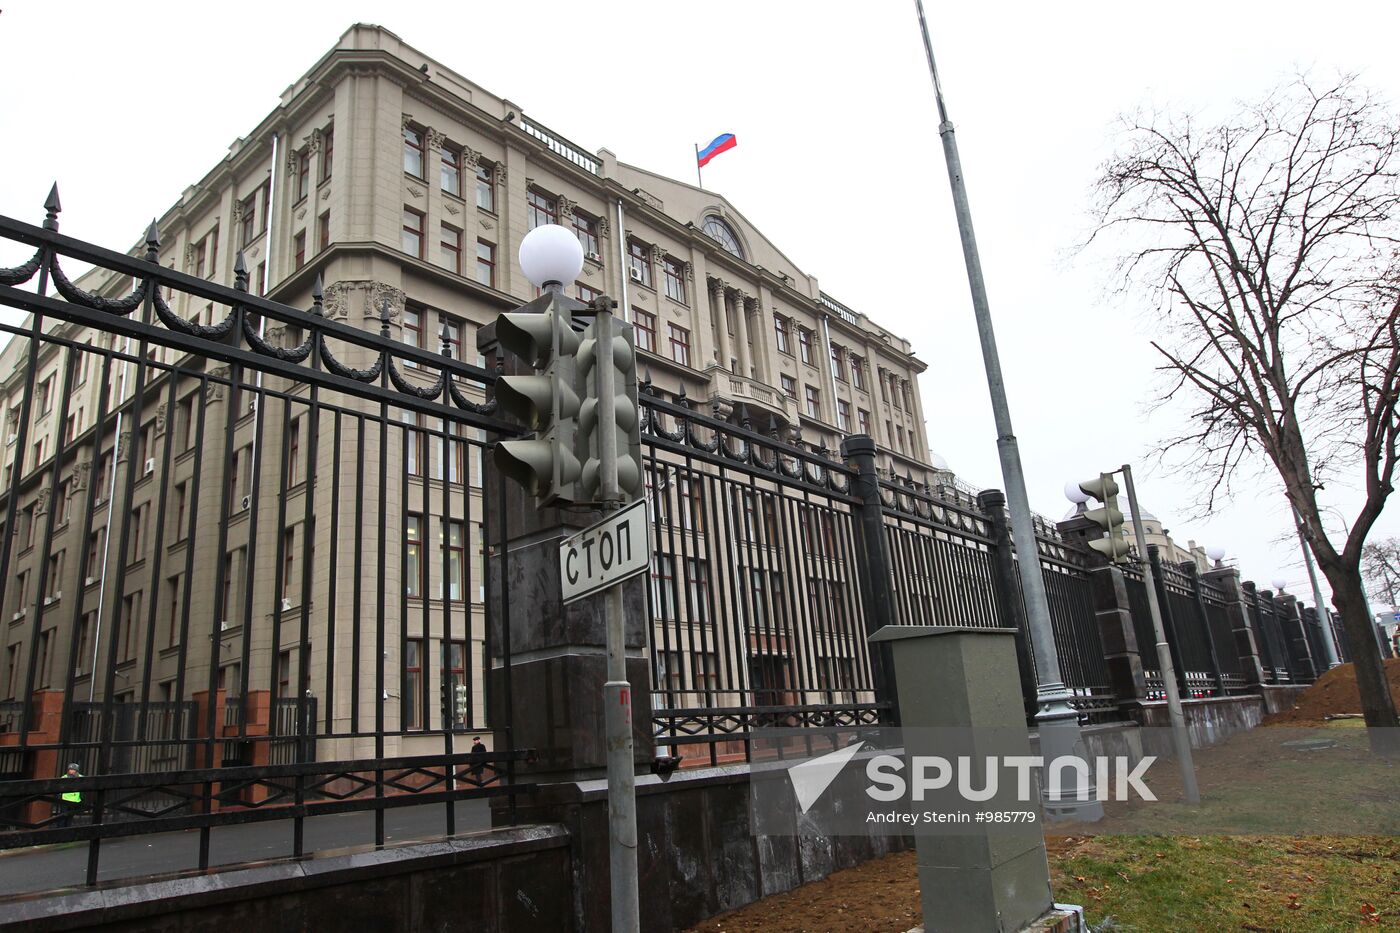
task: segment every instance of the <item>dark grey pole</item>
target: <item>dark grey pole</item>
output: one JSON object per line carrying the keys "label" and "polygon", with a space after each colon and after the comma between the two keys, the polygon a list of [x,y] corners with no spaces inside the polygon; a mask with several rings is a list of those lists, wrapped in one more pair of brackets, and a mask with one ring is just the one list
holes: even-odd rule
{"label": "dark grey pole", "polygon": [[[939,131],[942,140],[998,437],[997,441],[1015,547],[1022,560],[1022,590],[1038,675],[1036,720],[1042,756],[1048,761],[1063,756],[1085,755],[1077,714],[1071,703],[1072,696],[1064,682],[1054,638],[1047,596],[1039,565],[1037,543],[1017,441],[1013,431],[983,275],[953,127],[947,115],[921,0],[915,0],[940,120]],[[1102,817],[1102,804],[1096,801],[1086,778],[1078,777],[1079,786],[1067,788],[1048,787],[1045,802],[1047,817],[1096,820]]]}
{"label": "dark grey pole", "polygon": [[1329,670],[1340,665],[1339,656],[1330,624],[1322,624],[1326,605],[1323,598],[1311,551],[1304,535],[1301,517],[1295,507],[1292,511],[1298,536],[1316,605],[1321,630],[1321,640],[1325,655],[1325,661]]}
{"label": "dark grey pole", "polygon": [[[856,470],[851,489],[862,504],[855,521],[865,618],[866,636],[896,623],[891,580],[891,561],[884,528],[884,520],[875,457],[877,448],[874,439],[867,435],[852,435],[841,441],[842,456]],[[871,665],[874,691],[877,701],[889,704],[891,722],[899,725],[898,700],[891,650],[887,642],[871,644]]]}

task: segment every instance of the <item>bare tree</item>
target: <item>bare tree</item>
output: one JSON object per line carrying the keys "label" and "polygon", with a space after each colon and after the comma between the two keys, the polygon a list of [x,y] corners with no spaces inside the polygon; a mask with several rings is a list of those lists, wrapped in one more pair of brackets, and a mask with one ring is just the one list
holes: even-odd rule
{"label": "bare tree", "polygon": [[1361,571],[1364,579],[1370,586],[1373,594],[1384,594],[1393,611],[1400,611],[1400,539],[1389,537],[1378,541],[1365,543],[1362,552]]}
{"label": "bare tree", "polygon": [[[1356,670],[1373,751],[1400,754],[1400,732],[1366,606],[1360,570],[1363,545],[1393,489],[1397,457],[1397,390],[1400,386],[1400,117],[1348,76],[1323,85],[1303,75],[1217,125],[1202,126],[1190,115],[1150,114],[1124,120],[1122,140],[1095,184],[1096,227],[1091,242],[1115,244],[1123,289],[1147,288],[1158,297],[1160,330],[1155,342],[1168,383],[1162,398],[1192,404],[1189,426],[1163,443],[1162,453],[1200,476],[1208,508],[1243,470],[1273,464],[1302,520],[1304,533],[1329,583]],[[1330,482],[1364,491],[1364,505],[1340,527],[1324,525],[1319,495]]]}

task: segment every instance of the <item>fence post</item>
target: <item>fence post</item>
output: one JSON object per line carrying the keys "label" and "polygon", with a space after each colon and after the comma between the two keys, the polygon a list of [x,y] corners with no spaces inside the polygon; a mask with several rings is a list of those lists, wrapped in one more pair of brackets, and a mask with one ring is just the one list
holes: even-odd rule
{"label": "fence post", "polygon": [[1234,568],[1218,567],[1204,573],[1204,578],[1222,590],[1225,595],[1225,610],[1234,638],[1234,648],[1241,662],[1243,682],[1246,687],[1257,685],[1265,681],[1260,661],[1259,652],[1255,631],[1251,625],[1249,611],[1245,603],[1239,572]]}
{"label": "fence post", "polygon": [[1281,628],[1285,641],[1285,648],[1289,657],[1291,668],[1295,663],[1301,676],[1311,682],[1317,678],[1317,666],[1314,662],[1304,628],[1297,597],[1284,593],[1274,597]]}
{"label": "fence post", "polygon": [[[856,471],[852,481],[852,492],[860,501],[859,513],[855,522],[857,563],[860,576],[867,636],[895,622],[892,568],[884,525],[883,509],[875,460],[876,442],[868,435],[852,435],[842,440],[841,451],[844,460]],[[876,701],[890,704],[892,723],[899,724],[897,692],[890,645],[886,642],[872,643],[871,662]]]}
{"label": "fence post", "polygon": [[1138,641],[1125,579],[1121,570],[1101,555],[1087,547],[1088,533],[1101,534],[1101,529],[1078,515],[1056,524],[1062,536],[1083,550],[1087,558],[1086,568],[1093,597],[1095,613],[1112,686],[1120,704],[1145,701],[1148,697],[1148,687],[1141,657],[1142,647]]}
{"label": "fence post", "polygon": [[1203,595],[1199,570],[1194,561],[1182,566],[1190,580],[1194,603],[1201,627],[1205,634],[1213,674],[1215,678],[1218,695],[1223,697],[1227,693],[1223,680],[1223,675],[1218,652]]}
{"label": "fence post", "polygon": [[1176,624],[1166,588],[1160,551],[1156,545],[1148,545],[1148,559],[1152,570],[1165,631],[1172,660],[1180,696],[1184,699],[1190,698],[1187,683],[1187,674],[1183,659],[1179,629]]}
{"label": "fence post", "polygon": [[1279,684],[1279,676],[1274,661],[1273,652],[1266,634],[1262,615],[1260,595],[1256,584],[1252,581],[1243,581],[1242,588],[1247,599],[1248,617],[1252,623],[1251,627],[1257,644],[1262,643],[1264,654],[1260,664],[1262,673],[1263,660],[1267,660],[1269,673],[1261,678],[1261,683]]}
{"label": "fence post", "polygon": [[[978,506],[987,517],[993,540],[991,563],[996,603],[1004,627],[1013,628],[1018,632],[1015,643],[1022,695],[1028,717],[1033,717],[1038,710],[1037,693],[1038,682],[1029,637],[1027,618],[1022,598],[1004,493],[996,489],[986,489],[977,495]],[[1040,572],[1038,554],[1035,563],[1035,571]]]}

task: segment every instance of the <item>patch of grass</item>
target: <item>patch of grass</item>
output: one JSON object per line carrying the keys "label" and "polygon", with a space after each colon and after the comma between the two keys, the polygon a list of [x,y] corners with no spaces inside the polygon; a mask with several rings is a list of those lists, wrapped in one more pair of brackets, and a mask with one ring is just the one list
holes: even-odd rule
{"label": "patch of grass", "polygon": [[1110,916],[1123,933],[1156,933],[1160,931],[1347,931],[1400,928],[1400,840],[1387,837],[1353,836],[1305,837],[1204,837],[1102,836],[1056,840],[1051,860],[1054,889],[1058,900],[1085,905],[1091,925]]}

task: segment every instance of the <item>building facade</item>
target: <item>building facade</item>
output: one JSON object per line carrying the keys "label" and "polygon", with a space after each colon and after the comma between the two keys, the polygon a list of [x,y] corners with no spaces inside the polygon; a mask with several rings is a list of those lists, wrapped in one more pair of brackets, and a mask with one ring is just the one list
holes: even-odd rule
{"label": "building facade", "polygon": [[[0,355],[7,446],[3,488],[15,514],[0,618],[6,620],[0,700],[64,686],[71,665],[74,695],[157,703],[212,702],[262,691],[277,701],[313,692],[330,733],[356,735],[378,713],[407,731],[441,728],[438,688],[460,686],[480,711],[483,625],[482,433],[460,435],[401,410],[392,429],[366,422],[364,406],[324,397],[311,407],[305,386],[269,375],[239,383],[229,368],[150,347],[142,381],[136,346],[58,323],[32,355],[28,339],[13,339]],[[607,293],[634,327],[641,365],[658,393],[836,454],[842,436],[865,432],[878,440],[883,471],[934,482],[916,377],[924,369],[908,342],[825,293],[722,196],[620,162],[608,149],[589,152],[378,27],[357,24],[283,95],[279,105],[159,219],[155,257],[164,267],[229,286],[241,255],[252,293],[307,308],[319,277],[326,317],[387,335],[401,344],[480,365],[476,329],[538,294],[520,272],[516,251],[526,232],[545,222],[575,229],[587,258],[571,294],[585,300]],[[345,554],[348,538],[359,532],[383,535],[381,580]],[[173,315],[215,326],[228,310],[179,291],[166,295]],[[348,603],[372,582],[393,631],[373,635]],[[132,279],[95,272],[76,284],[113,300],[132,291]],[[261,340],[290,350],[303,342],[295,328],[260,321]],[[356,530],[330,521],[354,498]],[[367,740],[349,739],[328,754],[359,756]],[[371,356],[338,346],[346,366],[368,366]],[[30,408],[23,451],[15,441],[23,407]],[[463,728],[482,721],[477,712],[461,712]],[[406,380],[429,382],[409,361]],[[390,750],[415,750],[411,735]]]}

